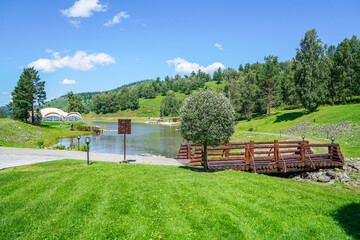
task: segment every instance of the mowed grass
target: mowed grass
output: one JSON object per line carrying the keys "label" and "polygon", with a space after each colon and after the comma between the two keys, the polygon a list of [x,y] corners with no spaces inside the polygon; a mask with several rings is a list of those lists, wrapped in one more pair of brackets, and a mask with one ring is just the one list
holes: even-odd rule
{"label": "mowed grass", "polygon": [[[74,137],[78,135],[87,135],[91,132],[75,131],[70,131],[71,126],[72,122],[43,122],[41,126],[36,126],[26,123],[9,119],[0,119],[0,145],[10,147],[28,147],[33,148],[38,147],[41,142],[43,142],[43,145],[47,147],[57,143],[59,138],[68,137]],[[89,125],[83,122],[73,122],[74,126]]]}
{"label": "mowed grass", "polygon": [[[336,106],[320,107],[319,110],[313,113],[309,114],[303,109],[298,110],[282,111],[272,110],[272,113],[270,117],[263,115],[256,115],[251,121],[243,120],[237,122],[235,133],[232,138],[232,141],[248,141],[249,139],[257,141],[272,141],[276,139],[280,140],[293,139],[301,140],[301,134],[295,135],[290,135],[283,134],[280,138],[280,131],[283,130],[288,129],[299,123],[307,121],[314,123],[314,118],[316,124],[334,124],[347,121],[352,121],[353,123],[360,124],[360,104],[355,104],[351,105],[344,105]],[[335,142],[340,144],[341,149],[345,157],[360,157],[360,135],[348,136],[335,140]],[[321,142],[330,143],[331,139],[318,138],[311,136],[306,136],[306,139],[312,142]],[[253,128],[253,133],[247,131],[251,128]]]}
{"label": "mowed grass", "polygon": [[95,162],[87,167],[84,161],[63,160],[13,168],[0,171],[0,239],[169,239],[360,239],[360,197],[359,190],[341,188],[334,186],[305,182],[235,171],[218,171],[206,173],[194,168],[167,166],[137,165],[120,165],[111,163]]}

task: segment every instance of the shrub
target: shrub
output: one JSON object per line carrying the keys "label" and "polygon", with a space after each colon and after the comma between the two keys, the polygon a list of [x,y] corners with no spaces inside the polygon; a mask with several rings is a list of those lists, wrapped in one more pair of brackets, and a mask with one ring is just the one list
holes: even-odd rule
{"label": "shrub", "polygon": [[64,150],[66,147],[63,145],[57,145],[59,146],[55,146],[54,149]]}
{"label": "shrub", "polygon": [[37,140],[36,146],[37,144],[37,148],[44,148],[44,140],[40,140],[38,142]]}
{"label": "shrub", "polygon": [[[84,142],[81,146],[80,151],[85,151],[86,153],[87,149],[87,146]],[[90,150],[90,145],[89,148]]]}

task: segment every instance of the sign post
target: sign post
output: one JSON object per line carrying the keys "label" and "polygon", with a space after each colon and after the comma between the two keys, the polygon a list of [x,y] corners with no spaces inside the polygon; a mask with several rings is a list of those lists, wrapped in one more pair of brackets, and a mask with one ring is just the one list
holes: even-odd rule
{"label": "sign post", "polygon": [[126,134],[131,134],[131,119],[118,119],[118,134],[124,134],[124,161],[126,164]]}

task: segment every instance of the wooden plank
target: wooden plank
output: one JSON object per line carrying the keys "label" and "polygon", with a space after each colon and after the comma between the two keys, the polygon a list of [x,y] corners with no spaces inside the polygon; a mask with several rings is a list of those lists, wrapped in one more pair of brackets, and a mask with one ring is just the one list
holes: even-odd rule
{"label": "wooden plank", "polygon": [[292,144],[293,145],[289,144],[287,145],[279,145],[279,148],[298,148],[299,146],[300,145],[296,145]]}
{"label": "wooden plank", "polygon": [[245,157],[221,157],[217,158],[216,157],[212,158],[208,158],[208,160],[209,162],[214,161],[232,161],[245,160]]}
{"label": "wooden plank", "polygon": [[273,151],[256,151],[254,152],[255,156],[257,154],[272,154],[275,152]]}
{"label": "wooden plank", "polygon": [[273,145],[255,145],[251,147],[254,148],[259,149],[264,148],[269,148],[269,149],[273,147]]}
{"label": "wooden plank", "polygon": [[244,146],[227,146],[229,147],[223,146],[220,146],[216,147],[209,147],[206,149],[211,150],[220,150],[235,149],[242,149],[246,147]]}
{"label": "wooden plank", "polygon": [[245,152],[230,152],[229,154],[230,156],[235,155],[245,155]]}
{"label": "wooden plank", "polygon": [[328,147],[332,144],[308,144],[309,147]]}
{"label": "wooden plank", "polygon": [[279,151],[280,154],[285,153],[300,153],[300,150],[299,149],[296,149],[292,150],[285,150]]}
{"label": "wooden plank", "polygon": [[274,157],[272,156],[261,157],[255,156],[254,159],[256,161],[274,161]]}

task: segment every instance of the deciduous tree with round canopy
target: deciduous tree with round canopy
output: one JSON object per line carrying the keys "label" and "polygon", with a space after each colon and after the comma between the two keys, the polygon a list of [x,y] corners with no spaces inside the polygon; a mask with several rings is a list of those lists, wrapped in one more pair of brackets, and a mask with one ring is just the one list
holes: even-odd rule
{"label": "deciduous tree with round canopy", "polygon": [[180,110],[181,120],[182,118],[180,131],[184,139],[199,144],[203,145],[204,149],[203,155],[204,163],[204,170],[208,172],[207,151],[207,146],[219,145],[221,143],[225,143],[229,141],[231,136],[234,132],[235,112],[228,99],[223,94],[207,90],[208,91],[202,91],[196,92],[186,98],[182,107]]}

